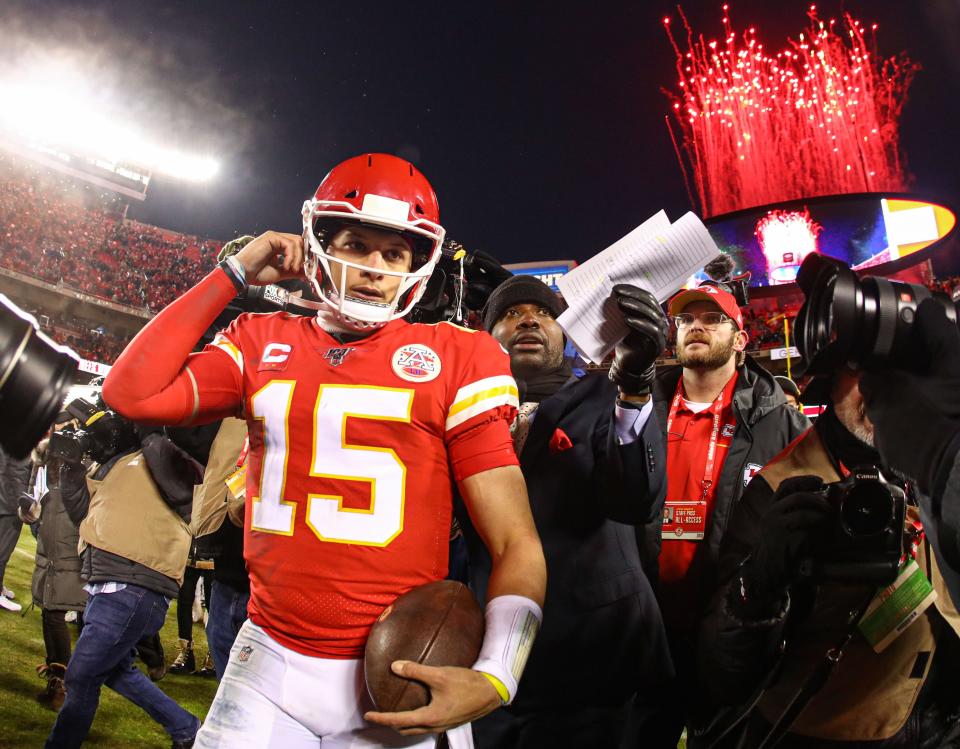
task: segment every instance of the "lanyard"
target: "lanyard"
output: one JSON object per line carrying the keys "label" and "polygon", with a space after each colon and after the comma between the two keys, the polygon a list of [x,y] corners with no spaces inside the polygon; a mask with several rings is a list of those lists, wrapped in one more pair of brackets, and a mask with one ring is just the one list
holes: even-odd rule
{"label": "lanyard", "polygon": [[[710,439],[708,445],[703,478],[701,482],[701,496],[700,501],[706,502],[708,496],[713,483],[713,474],[715,463],[716,451],[722,415],[724,408],[724,398],[725,386],[714,401],[711,407],[713,414],[713,422]],[[678,383],[677,390],[671,405],[667,421],[666,430],[669,434],[679,408],[682,397],[682,378]]]}

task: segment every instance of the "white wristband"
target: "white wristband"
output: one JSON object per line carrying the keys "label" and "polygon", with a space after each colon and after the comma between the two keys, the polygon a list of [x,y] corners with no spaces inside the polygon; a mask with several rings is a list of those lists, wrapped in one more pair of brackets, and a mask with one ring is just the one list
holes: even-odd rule
{"label": "white wristband", "polygon": [[535,602],[528,598],[516,595],[497,596],[488,602],[485,612],[486,631],[478,659],[472,668],[492,676],[504,686],[508,694],[503,704],[510,704],[516,695],[519,681],[528,659],[533,643],[542,621],[542,610]]}

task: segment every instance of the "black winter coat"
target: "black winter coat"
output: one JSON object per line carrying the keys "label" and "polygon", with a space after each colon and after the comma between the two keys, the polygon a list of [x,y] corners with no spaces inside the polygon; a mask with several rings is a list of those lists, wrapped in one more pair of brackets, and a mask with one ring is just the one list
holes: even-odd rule
{"label": "black winter coat", "polygon": [[[633,526],[649,522],[661,515],[665,489],[665,454],[659,424],[652,414],[637,442],[619,446],[613,422],[616,388],[604,375],[588,375],[565,385],[556,394],[541,401],[520,458],[532,511],[543,546],[548,573],[543,626],[535,642],[514,703],[507,710],[518,714],[543,710],[575,711],[597,707],[620,707],[638,690],[654,691],[673,674],[660,614],[649,582],[641,567]],[[488,553],[467,519],[463,519],[470,552],[471,585],[483,601],[491,567]],[[559,428],[573,445],[562,450],[553,438]]]}
{"label": "black winter coat", "polygon": [[59,461],[53,460],[48,465],[48,493],[42,498],[37,541],[35,567],[32,583],[33,602],[45,610],[84,610],[87,597],[80,574],[81,562],[78,550],[79,536],[78,525],[71,518],[62,500],[59,485]]}

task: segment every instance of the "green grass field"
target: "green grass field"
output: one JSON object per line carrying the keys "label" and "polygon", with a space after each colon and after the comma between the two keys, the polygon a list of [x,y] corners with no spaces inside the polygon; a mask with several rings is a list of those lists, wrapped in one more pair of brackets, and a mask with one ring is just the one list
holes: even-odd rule
{"label": "green grass field", "polygon": [[[25,613],[0,612],[0,749],[23,749],[41,747],[55,719],[55,713],[39,704],[35,698],[46,683],[36,675],[35,667],[45,661],[39,609],[33,608]],[[160,726],[139,708],[105,687],[102,692],[100,705],[85,746],[118,749],[169,748],[170,739]],[[158,685],[183,707],[199,717],[204,716],[216,690],[216,680],[192,676],[175,676],[167,674]],[[26,609],[29,603],[36,543],[25,526],[20,539],[7,567],[4,581],[17,595],[16,600]],[[161,636],[169,664],[176,653],[176,602],[172,602]],[[205,654],[205,638],[200,624],[195,624],[194,634],[199,658]],[[75,641],[77,629],[70,626]]]}

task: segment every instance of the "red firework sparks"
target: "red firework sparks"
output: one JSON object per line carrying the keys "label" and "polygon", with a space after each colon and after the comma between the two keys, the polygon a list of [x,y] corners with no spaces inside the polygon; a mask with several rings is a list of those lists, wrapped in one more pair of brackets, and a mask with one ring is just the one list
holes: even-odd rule
{"label": "red firework sparks", "polygon": [[[884,60],[876,52],[875,23],[868,32],[860,22],[845,14],[840,22],[819,20],[814,5],[809,8],[810,27],[775,55],[765,52],[754,27],[739,35],[731,25],[727,6],[723,6],[724,39],[709,41],[695,35],[681,12],[686,34],[686,50],[679,48],[667,17],[663,23],[677,56],[678,91],[667,91],[683,136],[683,146],[704,216],[711,216],[747,207],[818,195],[870,191],[903,191],[908,182],[899,148],[899,121],[906,93],[918,68],[904,53]],[[686,179],[688,164],[680,158]]]}
{"label": "red firework sparks", "polygon": [[815,252],[819,252],[818,237],[824,228],[810,217],[809,211],[783,211],[775,210],[769,212],[758,221],[755,232],[767,261],[769,279],[773,284],[794,282],[800,265],[806,256]]}

